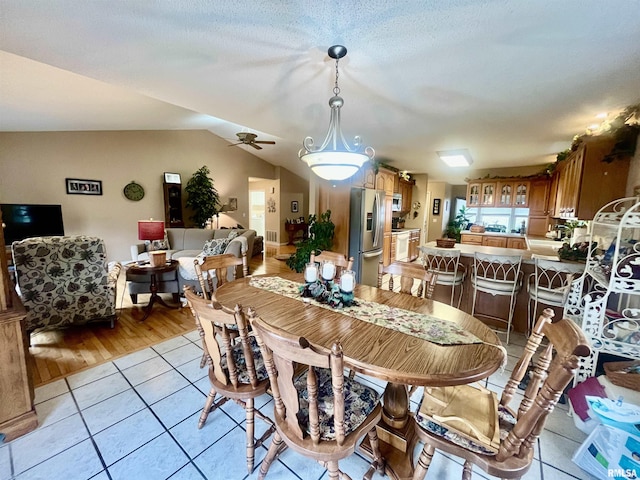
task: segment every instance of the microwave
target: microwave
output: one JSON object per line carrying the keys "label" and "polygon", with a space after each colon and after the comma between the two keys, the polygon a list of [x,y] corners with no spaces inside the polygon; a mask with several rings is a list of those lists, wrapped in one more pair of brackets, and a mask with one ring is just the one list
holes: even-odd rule
{"label": "microwave", "polygon": [[401,211],[402,207],[402,195],[400,194],[394,194],[392,198],[392,210],[393,212],[397,212]]}

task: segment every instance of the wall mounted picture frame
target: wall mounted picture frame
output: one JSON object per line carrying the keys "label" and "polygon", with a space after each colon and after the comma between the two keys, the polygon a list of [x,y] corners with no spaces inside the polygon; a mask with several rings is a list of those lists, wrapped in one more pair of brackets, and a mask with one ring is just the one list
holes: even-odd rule
{"label": "wall mounted picture frame", "polygon": [[299,205],[298,201],[292,201],[291,204],[291,212],[294,213],[298,213],[299,211]]}
{"label": "wall mounted picture frame", "polygon": [[65,178],[66,188],[66,193],[69,194],[92,195],[102,195],[102,181],[98,180],[77,179],[73,178]]}
{"label": "wall mounted picture frame", "polygon": [[432,213],[434,215],[440,215],[440,211],[441,199],[437,198],[433,200],[433,204]]}

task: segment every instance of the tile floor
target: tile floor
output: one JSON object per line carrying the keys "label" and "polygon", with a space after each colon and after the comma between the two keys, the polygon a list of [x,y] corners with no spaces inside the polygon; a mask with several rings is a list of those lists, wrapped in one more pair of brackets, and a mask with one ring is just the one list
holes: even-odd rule
{"label": "tile floor", "polygon": [[[202,353],[197,332],[193,332],[36,389],[36,405],[40,426],[34,431],[7,444],[0,444],[0,480],[87,480],[120,480],[257,479],[258,468],[248,476],[245,461],[244,411],[231,401],[209,416],[207,424],[199,431],[196,424],[210,386],[205,369],[198,368]],[[538,443],[534,463],[525,478],[535,480],[592,479],[571,461],[572,455],[586,436],[575,427],[565,405],[559,405],[549,419]],[[288,449],[272,466],[267,478],[271,480],[307,479],[327,479],[327,472],[318,464]],[[437,452],[426,478],[442,480],[461,478],[462,464]],[[515,335],[509,346],[509,364],[505,372],[491,376],[489,387],[503,387],[525,343],[524,337]],[[341,468],[355,480],[362,477],[368,465],[364,458],[356,454],[340,463]],[[272,400],[266,395],[255,404],[268,415],[272,410]],[[384,384],[368,377],[359,377],[382,392]],[[265,428],[264,422],[256,418],[256,436],[261,436]],[[256,466],[264,459],[266,449],[261,447],[256,453]],[[414,409],[421,393],[419,388],[411,398]],[[481,471],[474,471],[474,478],[486,478]]]}

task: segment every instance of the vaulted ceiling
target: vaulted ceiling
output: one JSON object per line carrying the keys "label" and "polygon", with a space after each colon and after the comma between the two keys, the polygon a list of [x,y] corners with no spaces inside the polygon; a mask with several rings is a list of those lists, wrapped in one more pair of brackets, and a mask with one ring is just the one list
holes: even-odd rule
{"label": "vaulted ceiling", "polygon": [[[0,9],[0,131],[207,129],[235,144],[237,132],[256,132],[259,140],[277,141],[261,150],[237,145],[272,163],[306,177],[311,173],[297,156],[303,138],[309,135],[321,143],[327,130],[335,71],[335,62],[326,55],[329,45],[344,44],[350,52],[339,63],[343,132],[350,141],[356,134],[376,150],[376,158],[399,169],[458,184],[477,170],[548,163],[603,112],[613,113],[640,100],[640,2],[636,0],[609,2],[598,0],[443,0],[405,1],[371,0],[352,1],[324,0],[281,1],[247,0],[103,1],[91,0],[1,0]],[[470,169],[452,170],[439,161],[436,151],[467,148],[475,161]]]}

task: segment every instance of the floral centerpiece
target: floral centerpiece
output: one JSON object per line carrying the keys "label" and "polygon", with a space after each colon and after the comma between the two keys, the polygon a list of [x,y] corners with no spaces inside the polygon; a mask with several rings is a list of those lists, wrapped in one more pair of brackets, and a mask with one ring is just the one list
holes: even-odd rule
{"label": "floral centerpiece", "polygon": [[341,290],[340,285],[332,280],[328,281],[318,279],[313,282],[304,284],[300,286],[300,293],[303,298],[312,298],[320,303],[327,304],[334,308],[340,308],[359,305],[354,298],[353,292],[345,292]]}

